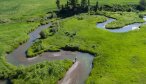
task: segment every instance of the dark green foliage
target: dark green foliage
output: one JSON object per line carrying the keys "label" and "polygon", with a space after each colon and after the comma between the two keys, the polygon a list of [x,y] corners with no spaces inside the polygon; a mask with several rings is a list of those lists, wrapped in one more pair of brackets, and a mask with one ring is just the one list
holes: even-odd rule
{"label": "dark green foliage", "polygon": [[7,70],[4,72],[0,72],[0,77],[3,78],[7,78],[11,79],[12,83],[17,84],[21,84],[19,83],[26,84],[56,84],[58,81],[59,79],[60,81],[61,77],[62,79],[65,73],[71,65],[73,63],[69,60],[65,60],[61,61],[56,61],[48,62],[48,61],[40,63],[33,65],[27,67],[21,66],[15,69],[11,69],[11,71],[7,72]]}
{"label": "dark green foliage", "polygon": [[91,11],[90,7],[91,9],[90,4],[90,0],[88,0],[88,13],[90,16],[90,9]]}
{"label": "dark green foliage", "polygon": [[58,9],[60,10],[60,0],[56,0],[56,4]]}
{"label": "dark green foliage", "polygon": [[97,0],[94,11],[96,12],[99,8],[99,2]]}
{"label": "dark green foliage", "polygon": [[126,11],[129,12],[138,10],[137,9],[137,5],[133,5],[132,4],[130,5],[129,5],[125,4],[127,5],[114,4],[112,5],[101,5],[99,6],[99,10],[112,11],[114,12],[119,11],[124,11],[122,12]]}
{"label": "dark green foliage", "polygon": [[65,35],[71,38],[74,38],[76,34],[76,32],[65,32]]}
{"label": "dark green foliage", "polygon": [[50,35],[50,29],[46,30],[41,31],[40,35],[42,39],[43,37],[43,39]]}
{"label": "dark green foliage", "polygon": [[62,49],[66,50],[75,51],[79,51],[79,45],[73,44],[66,44],[66,46]]}
{"label": "dark green foliage", "polygon": [[87,0],[81,0],[81,7],[85,8],[86,7],[88,6]]}
{"label": "dark green foliage", "polygon": [[44,43],[40,40],[36,42],[33,46],[28,49],[26,53],[27,55],[27,57],[33,57],[37,56],[37,55],[42,53],[46,51],[47,53],[47,51],[54,52],[60,51],[60,47],[53,45],[45,46],[47,45],[49,45]]}
{"label": "dark green foliage", "polygon": [[49,28],[42,31],[41,32],[40,34],[41,38],[45,39],[47,36],[51,36],[55,34],[58,30],[58,29],[59,28],[55,27],[50,28],[52,27]]}
{"label": "dark green foliage", "polygon": [[52,25],[48,28],[42,31],[41,32],[40,34],[41,38],[45,39],[47,36],[51,36],[55,34],[55,32],[56,34],[58,30],[60,25],[59,26],[59,21],[55,21],[57,20],[53,21],[52,20]]}
{"label": "dark green foliage", "polygon": [[75,17],[79,20],[83,20],[84,18],[85,17],[79,16]]}
{"label": "dark green foliage", "polygon": [[139,5],[140,3],[139,8],[141,10],[146,10],[146,0],[140,0],[140,1]]}
{"label": "dark green foliage", "polygon": [[72,6],[70,7],[74,9],[76,6],[77,8],[78,0],[67,0],[69,1],[69,5]]}

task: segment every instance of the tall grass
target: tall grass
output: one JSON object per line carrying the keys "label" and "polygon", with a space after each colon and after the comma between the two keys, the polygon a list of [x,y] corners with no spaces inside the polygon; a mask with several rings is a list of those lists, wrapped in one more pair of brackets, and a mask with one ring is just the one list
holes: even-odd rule
{"label": "tall grass", "polygon": [[69,67],[71,66],[72,62],[69,60],[64,60],[62,61],[57,61],[47,62],[49,61],[44,62],[29,66],[27,68],[23,67],[21,67],[18,69],[16,71],[17,74],[15,74],[15,78],[12,78],[12,82],[15,84],[21,84],[19,83],[28,84],[35,84],[33,83],[40,84],[54,84],[58,83],[58,80],[62,79]]}
{"label": "tall grass", "polygon": [[[94,63],[94,67],[92,71],[91,75],[87,82],[88,83],[123,83],[130,83],[132,82],[145,83],[145,51],[145,29],[146,27],[141,27],[143,28],[139,31],[132,32],[125,34],[113,34],[109,32],[100,29],[96,29],[96,22],[101,22],[106,20],[106,18],[104,17],[90,17],[84,16],[87,17],[82,20],[78,20],[77,18],[69,18],[62,22],[61,29],[54,35],[42,40],[43,42],[43,46],[54,46],[58,48],[63,48],[66,46],[72,47],[76,47],[83,51],[88,51],[96,54],[97,58],[95,58]],[[38,17],[42,17],[48,12],[54,10],[56,10],[55,0],[54,1],[50,0],[0,0],[0,23],[4,21],[9,23],[1,24],[0,25],[0,78],[7,78],[11,77],[15,74],[15,70],[19,69],[19,67],[10,66],[5,60],[6,52],[9,52],[13,50],[29,38],[27,34],[32,30],[35,29],[38,24],[39,23],[25,23],[26,20],[31,19],[37,19]],[[27,75],[25,76],[21,76],[17,79],[13,80],[15,84],[16,83],[24,82],[23,78],[27,79],[28,76],[34,80],[30,80],[26,81],[25,82],[29,83],[33,81],[41,83],[42,81],[39,77],[40,73],[38,74],[34,74],[34,73],[27,70],[30,68],[33,72],[33,70],[37,72],[43,72],[44,70],[40,68],[38,69],[29,67],[25,70],[27,71],[22,75]],[[138,4],[138,0],[107,0],[109,1],[102,0],[98,0],[100,4],[127,4],[131,3]],[[65,34],[67,32],[71,34],[74,32],[78,33],[73,37],[75,38],[71,38]],[[96,0],[91,0],[91,4],[95,4]],[[32,77],[33,76],[29,74],[33,74],[38,77],[36,77],[32,78]],[[62,4],[63,4],[67,1],[66,0],[62,0]],[[42,78],[44,82],[49,79]],[[67,62],[62,64],[71,64]],[[13,20],[19,21],[14,23]],[[48,63],[44,63],[46,67]],[[44,77],[49,78],[45,74]],[[54,83],[54,79],[50,80]],[[46,68],[45,67],[45,72],[47,72]],[[48,48],[52,49],[54,48],[50,47]],[[55,81],[59,80],[57,79],[55,78]],[[69,67],[64,66],[67,68]],[[59,77],[60,79],[60,74]]]}
{"label": "tall grass", "polygon": [[[98,19],[93,16],[87,16],[93,19],[92,20],[91,22],[87,19],[79,20],[75,17],[69,18],[63,21],[61,26],[62,26],[60,30],[54,35],[47,38],[40,40],[46,45],[44,46],[48,46],[52,45],[57,46],[61,48],[68,46],[71,48],[77,48],[78,50],[92,52],[90,53],[95,53],[96,56],[93,63],[93,69],[90,75],[90,76],[86,82],[88,84],[115,84],[119,83],[126,84],[130,84],[134,83],[139,84],[146,83],[145,79],[146,71],[146,64],[145,60],[146,60],[145,54],[146,56],[145,50],[146,52],[146,38],[145,40],[146,33],[145,35],[146,29],[146,25],[141,27],[141,29],[137,31],[133,31],[125,33],[112,33],[105,30],[100,29],[96,28],[96,23],[92,22],[92,21],[96,20],[98,23]],[[71,33],[76,31],[76,35],[72,38],[68,37],[65,32]]]}

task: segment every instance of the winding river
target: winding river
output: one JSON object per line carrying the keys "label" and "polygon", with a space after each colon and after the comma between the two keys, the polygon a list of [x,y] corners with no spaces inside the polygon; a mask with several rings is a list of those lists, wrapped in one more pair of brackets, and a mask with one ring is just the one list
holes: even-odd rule
{"label": "winding river", "polygon": [[86,53],[84,53],[76,51],[72,52],[74,51],[66,51],[62,50],[59,52],[45,52],[35,57],[31,58],[27,58],[26,56],[26,52],[27,50],[34,42],[36,40],[39,38],[40,38],[40,32],[44,29],[48,28],[51,24],[45,24],[47,25],[43,25],[39,27],[34,31],[29,34],[30,38],[27,42],[22,45],[21,45],[11,53],[7,55],[6,60],[7,58],[8,63],[10,63],[17,66],[21,65],[25,65],[25,66],[37,63],[48,60],[49,61],[58,60],[69,59],[74,60],[76,56],[77,58],[77,62],[72,65],[72,66],[67,72],[64,78],[57,83],[62,84],[84,84],[85,81],[88,77],[92,68],[93,55]]}
{"label": "winding river", "polygon": [[[88,77],[92,68],[93,55],[86,53],[84,53],[76,51],[66,51],[62,50],[59,52],[45,52],[35,57],[31,58],[27,58],[26,56],[26,52],[28,48],[32,45],[33,45],[34,41],[40,38],[40,32],[44,29],[48,28],[51,24],[50,23],[45,25],[40,26],[34,31],[29,34],[30,38],[27,42],[21,45],[11,53],[6,56],[7,61],[12,64],[17,66],[21,65],[25,65],[25,66],[37,63],[48,60],[48,61],[59,60],[69,59],[74,60],[76,56],[77,58],[77,62],[72,65],[72,66],[67,72],[64,78],[57,82],[60,84],[84,84],[85,81]],[[118,29],[106,29],[105,26],[107,24],[111,22],[115,21],[115,19],[110,18],[105,22],[97,24],[97,27],[100,28],[105,29],[109,31],[114,32],[127,32],[133,29],[133,27],[135,28],[139,28],[142,24],[146,24],[146,22],[144,23],[136,23],[129,25],[123,27]],[[143,19],[146,21],[146,15]],[[1,83],[5,81],[0,81]]]}
{"label": "winding river", "polygon": [[112,32],[127,32],[133,30],[139,29],[139,28],[142,24],[146,24],[146,16],[144,16],[143,19],[145,22],[143,23],[136,23],[125,26],[121,28],[115,29],[107,29],[105,26],[109,23],[114,22],[112,21],[117,21],[115,19],[111,18],[110,18],[106,21],[102,23],[97,23],[96,27],[97,25],[97,29],[98,28],[104,29],[109,31]]}

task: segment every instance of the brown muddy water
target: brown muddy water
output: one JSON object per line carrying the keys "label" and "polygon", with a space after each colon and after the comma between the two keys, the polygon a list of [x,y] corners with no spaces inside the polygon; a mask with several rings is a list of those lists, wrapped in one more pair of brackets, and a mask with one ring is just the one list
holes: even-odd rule
{"label": "brown muddy water", "polygon": [[[84,53],[76,51],[72,52],[74,51],[68,51],[60,50],[60,52],[45,52],[35,57],[31,58],[27,58],[26,56],[26,52],[27,50],[34,42],[36,40],[41,37],[39,36],[41,35],[39,35],[42,30],[47,28],[52,24],[46,24],[48,25],[44,25],[39,27],[34,31],[29,34],[30,38],[27,42],[22,45],[21,45],[11,53],[6,56],[6,58],[8,62],[8,63],[12,64],[16,66],[23,65],[25,66],[38,63],[44,61],[48,60],[49,61],[58,60],[62,60],[67,59],[74,60],[76,56],[77,58],[77,62],[73,64],[73,65],[66,74],[64,78],[57,83],[62,84],[84,84],[85,81],[88,77],[92,68],[93,55],[86,53]],[[1,81],[0,83],[1,84]]]}

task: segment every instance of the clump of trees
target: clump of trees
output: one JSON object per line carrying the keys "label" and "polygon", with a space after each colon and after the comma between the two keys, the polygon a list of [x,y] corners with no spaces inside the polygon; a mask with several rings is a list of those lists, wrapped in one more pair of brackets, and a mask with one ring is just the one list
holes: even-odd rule
{"label": "clump of trees", "polygon": [[[78,1],[80,0],[67,0],[66,4],[65,5],[61,5],[60,2],[60,0],[56,0],[56,4],[59,11],[58,14],[58,16],[62,16],[65,17],[80,13],[87,12],[90,14],[91,7],[90,2],[90,0],[81,0],[81,2]],[[97,7],[93,9],[97,9],[98,5],[95,6]]]}
{"label": "clump of trees", "polygon": [[139,5],[140,3],[139,7],[139,10],[146,10],[146,0],[140,0]]}
{"label": "clump of trees", "polygon": [[97,0],[96,5],[90,5],[90,0],[80,0],[82,2],[79,2],[79,0],[68,0],[67,1],[65,5],[61,5],[60,2],[60,0],[56,0],[56,4],[59,11],[58,14],[58,16],[65,17],[80,13],[89,12],[87,13],[92,14],[92,12],[96,12],[97,10],[102,11],[100,10],[111,11],[115,11],[113,12],[118,11],[126,11],[128,12],[140,10],[146,10],[146,0],[140,0],[140,1],[139,5],[133,4],[128,3],[124,5],[117,4],[109,5],[99,5],[99,4],[98,0]]}
{"label": "clump of trees", "polygon": [[56,0],[56,4],[58,9],[60,10],[60,0]]}
{"label": "clump of trees", "polygon": [[40,33],[41,38],[44,39],[48,37],[49,36],[51,36],[58,32],[58,30],[60,26],[60,25],[59,21],[53,21],[51,26],[49,28],[45,29],[42,31]]}

